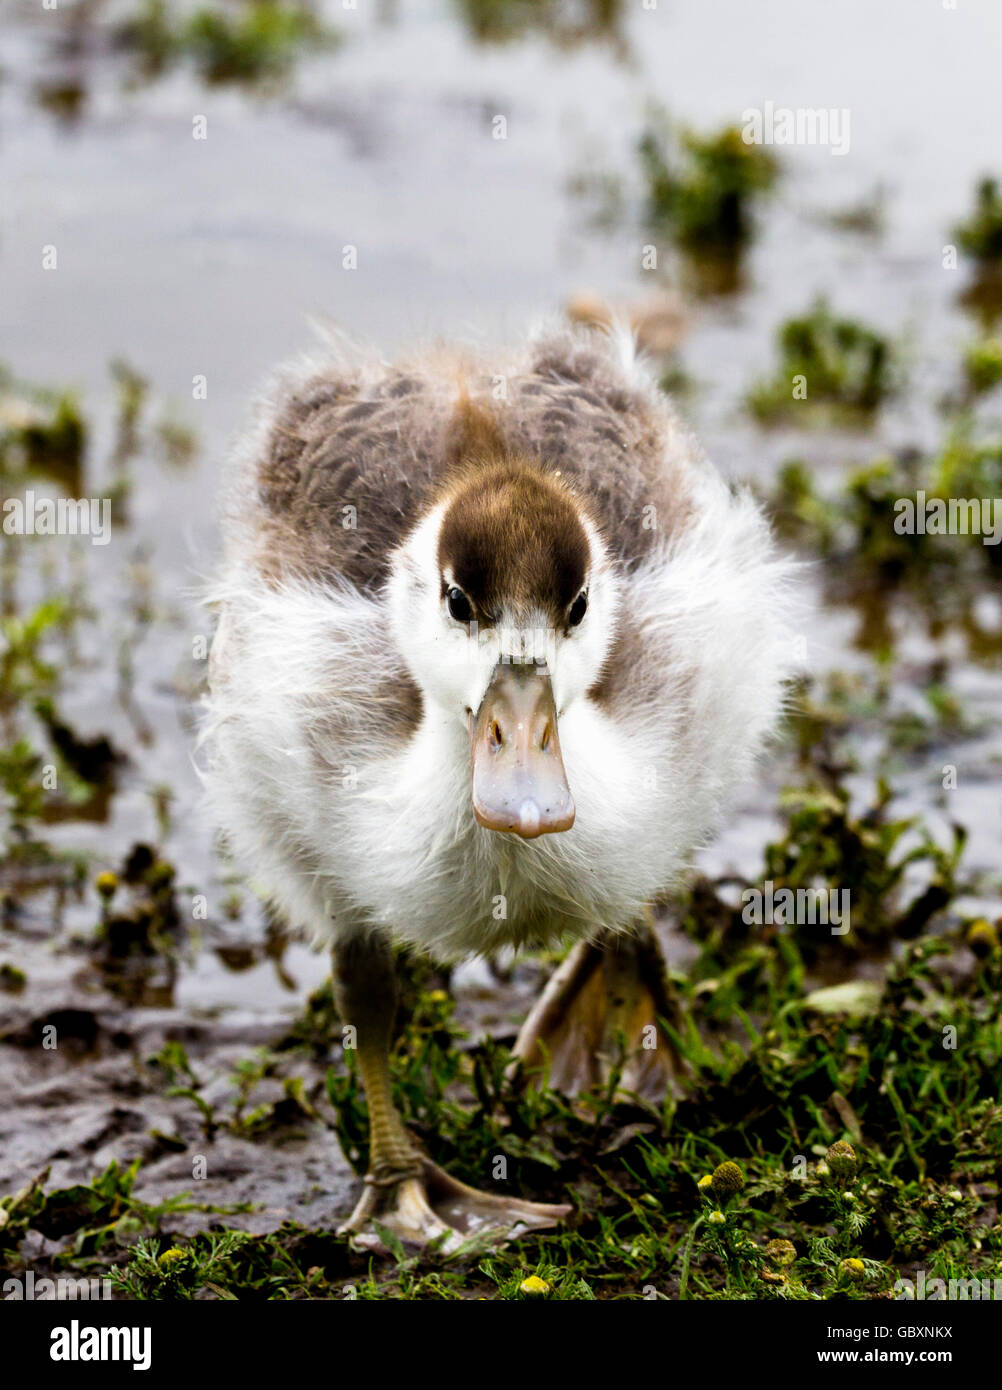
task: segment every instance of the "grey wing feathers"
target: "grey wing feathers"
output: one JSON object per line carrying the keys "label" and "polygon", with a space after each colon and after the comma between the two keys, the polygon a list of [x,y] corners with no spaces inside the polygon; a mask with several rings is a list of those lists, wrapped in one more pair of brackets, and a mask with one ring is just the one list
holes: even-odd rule
{"label": "grey wing feathers", "polygon": [[323,365],[279,395],[263,454],[255,465],[263,565],[339,575],[362,588],[378,586],[387,575],[389,557],[462,455],[455,424],[459,400],[471,401],[491,415],[505,449],[559,471],[587,505],[613,551],[628,565],[642,557],[658,535],[671,530],[685,513],[685,490],[679,458],[691,447],[666,404],[642,374],[623,366],[607,334],[568,328],[532,342],[512,360],[500,364],[433,351],[415,367],[383,367],[376,373]]}

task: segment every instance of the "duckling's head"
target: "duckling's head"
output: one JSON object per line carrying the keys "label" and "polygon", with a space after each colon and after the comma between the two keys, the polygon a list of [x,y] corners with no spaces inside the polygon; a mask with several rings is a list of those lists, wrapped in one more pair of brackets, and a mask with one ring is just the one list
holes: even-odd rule
{"label": "duckling's head", "polygon": [[469,734],[472,769],[472,810],[481,826],[527,838],[571,828],[575,807],[560,751],[559,723],[598,681],[614,636],[617,602],[616,577],[597,527],[561,476],[526,458],[490,457],[468,465],[455,477],[393,556],[388,590],[393,636],[428,709],[460,723]]}

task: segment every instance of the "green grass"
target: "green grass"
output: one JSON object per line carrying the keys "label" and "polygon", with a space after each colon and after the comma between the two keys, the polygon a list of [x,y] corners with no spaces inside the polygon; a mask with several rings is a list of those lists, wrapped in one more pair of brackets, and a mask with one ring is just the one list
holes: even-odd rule
{"label": "green grass", "polygon": [[[694,1021],[691,1035],[676,1040],[693,1073],[688,1096],[661,1114],[598,1091],[571,1102],[551,1092],[517,1088],[503,1076],[506,1053],[495,1046],[456,1049],[450,1008],[437,998],[422,1006],[394,1053],[395,1093],[408,1121],[449,1168],[474,1179],[490,1155],[505,1151],[517,1173],[517,1190],[549,1198],[567,1193],[577,1209],[565,1228],[487,1254],[474,1251],[450,1260],[397,1249],[388,1257],[361,1256],[330,1231],[288,1223],[270,1235],[252,1237],[215,1219],[212,1230],[188,1238],[171,1232],[175,1213],[211,1209],[181,1197],[157,1206],[133,1197],[139,1165],[111,1166],[89,1185],[47,1191],[41,1183],[1,1200],[0,1252],[15,1270],[17,1243],[32,1229],[59,1243],[54,1269],[83,1274],[109,1271],[124,1295],[145,1298],[673,1298],[873,1298],[919,1267],[942,1277],[1002,1276],[1002,1234],[995,1209],[1002,1135],[996,1073],[1002,1049],[1002,960],[996,947],[961,968],[942,969],[963,948],[948,939],[913,942],[886,973],[879,1006],[855,1016],[806,1010],[799,968],[780,951],[776,955],[773,1004],[740,1045],[724,1036],[721,1008],[706,1010],[704,982],[679,983]],[[341,1137],[364,1165],[364,1109],[352,1070],[332,1080]],[[251,1123],[247,1093],[228,1119],[259,1143],[270,1143],[270,1126]],[[748,1003],[740,969],[718,976],[718,988],[739,1011]],[[536,1295],[521,1288],[532,1274],[549,1287]],[[755,948],[732,942],[732,964]],[[945,1029],[956,1029],[957,1047],[944,1047]],[[261,1058],[249,1060],[248,1078],[260,1074]],[[195,1075],[175,1056],[181,1077]]]}

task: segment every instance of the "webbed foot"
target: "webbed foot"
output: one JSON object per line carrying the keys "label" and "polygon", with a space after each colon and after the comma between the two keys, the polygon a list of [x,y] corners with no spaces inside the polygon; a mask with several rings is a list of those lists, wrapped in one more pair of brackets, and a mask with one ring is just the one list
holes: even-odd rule
{"label": "webbed foot", "polygon": [[550,1228],[571,1213],[570,1205],[537,1203],[480,1191],[459,1181],[422,1155],[410,1171],[367,1176],[365,1190],[350,1218],[339,1228],[339,1234],[351,1232],[353,1248],[382,1252],[387,1249],[375,1223],[392,1233],[405,1245],[424,1246],[434,1242],[442,1253],[452,1253],[475,1237],[484,1248],[499,1246],[532,1230]]}
{"label": "webbed foot", "polygon": [[513,1054],[527,1071],[541,1070],[547,1061],[549,1085],[569,1095],[606,1083],[615,1068],[621,1068],[619,1088],[660,1105],[668,1093],[678,1094],[684,1067],[660,1021],[673,1018],[677,1010],[670,991],[665,963],[652,924],[646,923],[632,936],[604,933],[598,941],[580,941],[553,974],[522,1027]]}

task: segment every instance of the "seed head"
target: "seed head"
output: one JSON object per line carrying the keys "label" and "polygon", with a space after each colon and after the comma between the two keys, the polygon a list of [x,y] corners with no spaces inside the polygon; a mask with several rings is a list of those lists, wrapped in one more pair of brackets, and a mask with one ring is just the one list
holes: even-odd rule
{"label": "seed head", "polygon": [[855,1175],[857,1168],[857,1157],[853,1148],[847,1141],[839,1140],[828,1148],[825,1158],[828,1167],[833,1176],[841,1182],[850,1182]]}
{"label": "seed head", "polygon": [[745,1184],[744,1176],[739,1166],[732,1161],[727,1160],[716,1167],[711,1177],[711,1186],[713,1194],[719,1201],[725,1202],[731,1197],[742,1190]]}
{"label": "seed head", "polygon": [[792,1265],[796,1258],[796,1249],[791,1241],[777,1238],[768,1242],[764,1252],[766,1260],[776,1268],[783,1269]]}

